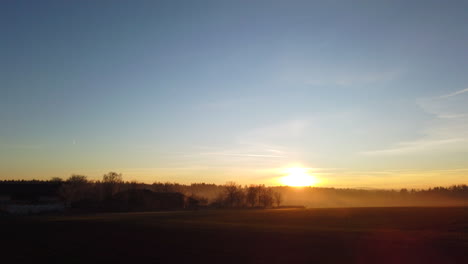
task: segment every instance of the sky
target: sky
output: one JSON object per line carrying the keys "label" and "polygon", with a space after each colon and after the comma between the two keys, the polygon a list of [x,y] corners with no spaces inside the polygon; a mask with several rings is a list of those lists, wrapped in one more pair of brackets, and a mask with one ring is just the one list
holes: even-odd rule
{"label": "sky", "polygon": [[0,179],[46,179],[81,174],[100,180],[105,172],[114,171],[122,173],[124,180],[134,180],[150,183],[157,181],[187,183],[203,182],[221,184],[230,181],[246,184],[276,185],[287,168],[302,167],[318,179],[317,186],[384,188],[443,186],[468,183],[468,1],[173,1],[2,1],[0,10]]}

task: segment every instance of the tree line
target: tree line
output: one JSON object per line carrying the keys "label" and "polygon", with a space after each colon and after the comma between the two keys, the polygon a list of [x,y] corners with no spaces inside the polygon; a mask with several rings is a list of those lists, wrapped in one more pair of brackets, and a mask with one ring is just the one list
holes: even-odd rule
{"label": "tree line", "polygon": [[293,206],[324,207],[371,206],[423,206],[438,205],[442,206],[451,205],[468,205],[468,186],[464,184],[447,187],[438,187],[422,189],[378,190],[348,189],[309,187],[302,187],[251,185],[242,185],[232,182],[221,185],[202,183],[183,184],[166,182],[156,182],[149,184],[133,181],[124,181],[121,173],[110,172],[103,175],[101,180],[90,180],[84,175],[72,175],[65,180],[56,177],[46,181],[4,181],[0,183],[48,183],[60,185],[59,194],[68,204],[77,204],[84,201],[94,201],[103,202],[112,200],[117,193],[134,190],[147,190],[158,193],[179,193],[197,201],[200,206],[219,208],[264,208],[279,207],[283,205]]}

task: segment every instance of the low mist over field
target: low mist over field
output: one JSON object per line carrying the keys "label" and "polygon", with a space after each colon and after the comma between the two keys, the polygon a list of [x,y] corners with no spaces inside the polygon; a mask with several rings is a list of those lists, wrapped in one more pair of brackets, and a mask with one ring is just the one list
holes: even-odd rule
{"label": "low mist over field", "polygon": [[[401,189],[397,190],[389,189],[351,189],[308,187],[274,186],[256,185],[240,185],[234,182],[229,182],[223,185],[200,183],[194,183],[189,185],[157,182],[151,184],[123,181],[122,175],[114,172],[109,172],[99,181],[89,181],[85,175],[73,175],[65,181],[59,178],[55,178],[49,181],[6,181],[0,182],[0,193],[13,189],[34,192],[50,189],[49,194],[63,200],[72,208],[79,208],[86,211],[139,210],[136,203],[133,207],[128,203],[134,200],[143,199],[144,195],[172,193],[179,194],[192,200],[196,207],[207,208],[252,208],[309,207],[377,207],[400,206],[468,206],[468,185],[455,185],[448,187],[437,187],[425,189]],[[105,204],[111,202],[115,204],[124,203],[127,209],[119,208],[115,205],[107,208]]]}

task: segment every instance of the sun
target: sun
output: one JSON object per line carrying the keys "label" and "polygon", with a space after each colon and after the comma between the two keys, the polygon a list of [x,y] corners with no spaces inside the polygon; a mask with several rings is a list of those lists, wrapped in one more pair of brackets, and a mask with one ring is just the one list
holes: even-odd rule
{"label": "sun", "polygon": [[288,174],[280,179],[281,184],[285,184],[284,185],[296,187],[311,186],[315,185],[317,183],[317,179],[313,176],[309,174],[308,173],[308,169],[306,168],[295,167],[293,168],[288,168],[283,171]]}

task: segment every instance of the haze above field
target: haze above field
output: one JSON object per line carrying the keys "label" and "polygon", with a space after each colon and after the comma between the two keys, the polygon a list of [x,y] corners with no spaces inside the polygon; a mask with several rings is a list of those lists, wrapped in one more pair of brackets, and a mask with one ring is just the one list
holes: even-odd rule
{"label": "haze above field", "polygon": [[[0,47],[0,179],[49,179],[55,176],[65,178],[74,173],[87,175],[92,179],[99,179],[108,171],[122,172],[126,179],[151,183],[155,181],[224,183],[233,180],[241,184],[283,184],[281,177],[295,172],[314,176],[310,184],[318,186],[388,188],[414,188],[465,183],[468,170],[468,31],[467,1],[255,1],[65,1],[7,1],[0,7],[0,27],[2,34]],[[289,181],[294,185],[298,178]]]}

